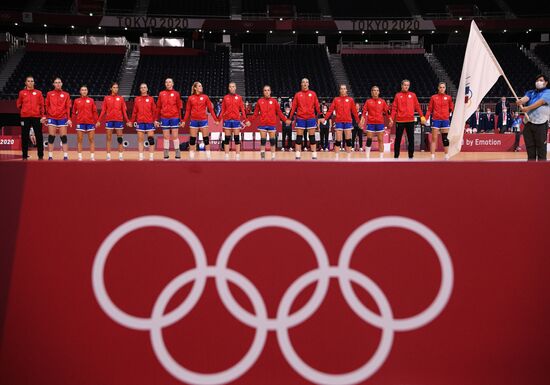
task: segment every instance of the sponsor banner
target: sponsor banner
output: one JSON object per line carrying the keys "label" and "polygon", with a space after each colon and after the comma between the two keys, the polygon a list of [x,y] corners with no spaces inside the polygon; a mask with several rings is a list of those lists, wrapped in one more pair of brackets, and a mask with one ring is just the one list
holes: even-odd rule
{"label": "sponsor banner", "polygon": [[[550,203],[550,169],[543,163],[495,163],[239,162],[195,162],[0,163],[0,176],[24,176],[24,183],[3,183],[4,217],[16,231],[1,231],[2,261],[13,260],[3,275],[0,316],[5,314],[0,350],[0,385],[36,384],[77,385],[120,384],[144,385],[217,384],[264,385],[301,384],[547,385],[550,309],[548,238]],[[47,224],[40,220],[45,196],[62,198],[61,205],[48,212]],[[514,215],[510,197],[521,200]]]}
{"label": "sponsor banner", "polygon": [[100,23],[100,26],[105,27],[132,28],[136,28],[141,29],[146,28],[169,29],[173,29],[177,28],[182,29],[201,29],[205,19],[201,19],[180,17],[159,17],[137,16],[103,16]]}
{"label": "sponsor banner", "polygon": [[434,24],[432,20],[414,19],[372,19],[370,20],[335,20],[336,25],[339,30],[348,31],[364,31],[371,32],[396,31],[400,32],[405,31],[417,31],[434,30]]}
{"label": "sponsor banner", "polygon": [[20,135],[0,135],[0,150],[21,150],[21,139]]}

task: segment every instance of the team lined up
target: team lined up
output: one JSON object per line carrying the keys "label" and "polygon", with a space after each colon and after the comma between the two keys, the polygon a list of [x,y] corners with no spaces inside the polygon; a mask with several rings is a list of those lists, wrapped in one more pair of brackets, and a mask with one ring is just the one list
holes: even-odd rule
{"label": "team lined up", "polygon": [[[223,98],[220,114],[216,115],[211,100],[203,92],[203,85],[199,82],[195,82],[186,104],[185,114],[182,118],[183,103],[180,93],[174,89],[174,81],[169,78],[165,80],[165,89],[159,93],[156,103],[148,93],[148,87],[144,82],[139,87],[140,95],[135,98],[132,116],[128,117],[126,104],[123,97],[118,94],[118,83],[113,83],[109,95],[104,98],[101,114],[98,114],[94,100],[88,96],[87,86],[80,87],[80,98],[75,99],[71,109],[70,95],[62,89],[62,82],[60,78],[53,79],[54,90],[48,92],[44,101],[41,91],[34,89],[34,80],[30,75],[25,82],[25,88],[19,94],[17,105],[21,112],[22,124],[23,158],[28,156],[29,128],[37,132],[38,158],[43,158],[41,124],[46,123],[48,127],[48,159],[53,159],[53,145],[57,132],[62,142],[64,159],[68,159],[67,128],[74,124],[77,132],[78,156],[82,160],[82,144],[84,133],[89,137],[91,157],[93,161],[95,148],[94,133],[101,121],[105,119],[107,160],[111,159],[111,143],[114,130],[117,138],[119,159],[123,159],[123,130],[125,125],[137,129],[139,160],[144,160],[145,141],[149,148],[149,159],[154,160],[155,128],[162,128],[164,159],[169,159],[170,140],[172,140],[176,159],[181,159],[179,131],[189,120],[189,158],[194,159],[199,131],[202,136],[207,158],[211,158],[207,111],[211,114],[217,125],[223,120],[225,158],[229,158],[230,140],[234,140],[236,160],[240,155],[240,130],[252,123],[247,118],[242,97],[236,93],[236,84],[232,81],[228,86],[228,94]],[[391,110],[380,96],[380,90],[376,85],[371,88],[371,96],[362,107],[363,115],[360,120],[353,98],[349,97],[346,85],[340,85],[339,94],[319,121],[321,110],[316,93],[309,89],[309,80],[304,78],[301,82],[301,89],[294,96],[289,117],[284,115],[277,100],[272,96],[269,84],[263,87],[263,96],[256,104],[254,114],[260,134],[260,156],[265,159],[266,143],[270,141],[271,159],[275,158],[277,125],[280,120],[288,125],[295,119],[295,158],[300,159],[304,135],[308,135],[311,147],[312,159],[317,159],[315,132],[319,123],[325,124],[328,119],[334,119],[335,137],[334,148],[337,159],[341,148],[345,144],[347,156],[351,158],[353,119],[367,130],[367,157],[369,157],[373,137],[377,136],[381,158],[383,155],[383,139],[386,119],[397,127],[393,157],[398,158],[403,134],[407,134],[409,159],[414,156],[414,132],[415,112],[419,114],[422,125],[432,116],[432,159],[435,155],[438,132],[440,132],[446,155],[448,144],[447,134],[450,127],[450,117],[454,108],[452,98],[445,93],[446,89],[445,83],[438,83],[438,93],[431,97],[425,117],[415,94],[409,90],[411,81],[405,80],[401,81],[401,91],[395,95]]]}

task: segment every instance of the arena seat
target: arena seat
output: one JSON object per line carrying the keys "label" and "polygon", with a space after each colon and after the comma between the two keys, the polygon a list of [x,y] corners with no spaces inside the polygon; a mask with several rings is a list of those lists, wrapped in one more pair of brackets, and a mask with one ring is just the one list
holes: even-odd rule
{"label": "arena seat", "polygon": [[148,14],[153,15],[178,15],[201,16],[211,17],[218,16],[229,17],[229,2],[226,0],[192,1],[154,0],[150,2]]}
{"label": "arena seat", "polygon": [[411,91],[415,92],[418,97],[428,97],[435,93],[437,87],[438,79],[436,75],[427,61],[423,54],[401,54],[397,55],[387,54],[361,55],[363,54],[343,54],[342,60],[354,93],[356,99],[360,99],[370,97],[370,90],[372,86],[377,85],[380,89],[382,98],[393,100],[393,95],[400,90],[400,84],[403,79],[409,79],[411,82]]}
{"label": "arena seat", "polygon": [[292,96],[300,89],[300,80],[305,77],[309,79],[311,89],[315,91],[319,97],[336,95],[337,89],[336,85],[327,56],[325,45],[259,45],[245,44],[243,48],[247,98],[262,97],[262,89],[265,84],[269,84],[272,89],[272,95],[276,97]]}
{"label": "arena seat", "polygon": [[[494,54],[502,68],[518,95],[533,87],[533,78],[540,72],[534,63],[522,52],[517,44],[492,44],[491,48]],[[447,45],[434,45],[434,53],[444,67],[451,78],[458,88],[466,47],[465,45]],[[511,91],[503,78],[500,78],[492,89],[488,92],[487,97],[492,97],[511,96]]]}
{"label": "arena seat", "polygon": [[70,12],[72,7],[74,3],[74,0],[45,0],[42,6],[42,10],[48,12],[53,12],[66,13]]}
{"label": "arena seat", "polygon": [[550,66],[550,44],[538,44],[535,48],[534,53],[548,66]]}
{"label": "arena seat", "polygon": [[142,81],[147,83],[151,95],[158,95],[159,92],[164,89],[164,80],[168,77],[173,78],[175,85],[175,89],[179,91],[182,96],[190,95],[193,82],[200,81],[203,85],[204,89],[204,93],[212,97],[219,97],[227,94],[227,85],[229,82],[229,48],[221,45],[216,48],[215,52],[205,52],[201,55],[166,55],[142,54],[139,63],[133,87],[132,95],[139,95],[139,85]]}
{"label": "arena seat", "polygon": [[132,13],[136,7],[136,0],[111,0],[106,2],[105,7],[105,11],[107,14],[112,13],[116,14],[125,13]]}
{"label": "arena seat", "polygon": [[104,95],[108,92],[111,82],[119,79],[120,70],[124,59],[124,54],[107,54],[40,52],[26,52],[19,64],[4,88],[3,93],[16,97],[19,90],[24,87],[24,80],[27,75],[32,75],[35,80],[35,87],[45,93],[52,88],[52,81],[55,76],[61,77],[64,89],[72,95],[78,95],[80,85],[87,84],[90,95]]}
{"label": "arena seat", "polygon": [[332,16],[339,18],[367,18],[380,17],[395,18],[410,17],[411,14],[404,1],[400,0],[391,1],[391,5],[385,2],[376,2],[372,1],[364,4],[366,5],[359,7],[358,8],[357,3],[349,1],[344,2],[337,0],[329,0],[329,4]]}

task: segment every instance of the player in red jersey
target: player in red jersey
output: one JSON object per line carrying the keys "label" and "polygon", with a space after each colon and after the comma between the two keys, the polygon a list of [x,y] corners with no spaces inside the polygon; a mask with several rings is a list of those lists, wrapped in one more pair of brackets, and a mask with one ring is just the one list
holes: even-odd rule
{"label": "player in red jersey", "polygon": [[406,131],[408,142],[408,153],[409,159],[412,159],[414,155],[414,125],[415,119],[414,114],[415,110],[420,116],[421,124],[425,124],[426,121],[415,93],[409,91],[410,85],[410,80],[404,79],[401,83],[401,91],[396,94],[393,102],[391,116],[389,122],[391,126],[395,120],[396,124],[396,136],[394,146],[394,158],[399,158],[400,152],[400,145],[404,131]]}
{"label": "player in red jersey", "polygon": [[366,123],[367,139],[367,143],[366,154],[367,158],[370,158],[370,154],[372,142],[372,139],[376,133],[378,142],[380,158],[383,158],[384,148],[385,119],[388,115],[389,108],[385,100],[379,97],[380,93],[379,87],[375,85],[371,89],[371,98],[366,101],[362,109],[363,113],[361,120],[361,126],[364,127]]}
{"label": "player in red jersey", "polygon": [[199,82],[194,82],[192,88],[192,92],[187,101],[186,106],[186,112],[182,124],[182,128],[189,117],[190,121],[189,127],[190,131],[189,152],[190,159],[194,159],[195,155],[197,134],[199,130],[201,131],[206,152],[207,159],[211,159],[208,124],[207,109],[215,119],[215,123],[219,125],[212,103],[207,95],[203,94],[203,85]]}
{"label": "player in red jersey", "polygon": [[448,158],[448,151],[449,141],[447,137],[450,127],[450,116],[454,109],[454,105],[451,96],[446,94],[446,83],[441,81],[438,85],[438,93],[432,96],[430,100],[426,114],[426,120],[430,119],[431,115],[432,138],[430,146],[431,154],[431,159],[435,159],[435,154],[438,138],[438,133],[441,132],[442,142],[444,147],[445,157],[446,161]]}
{"label": "player in red jersey", "polygon": [[69,93],[62,90],[62,80],[58,77],[56,77],[53,82],[54,90],[48,92],[46,98],[45,107],[47,115],[47,121],[49,134],[48,137],[48,159],[53,160],[53,144],[55,139],[55,135],[58,128],[63,150],[63,159],[68,160],[67,127],[73,125],[70,119],[71,107],[71,102]]}
{"label": "player in red jersey", "polygon": [[88,97],[88,88],[85,84],[80,87],[80,95],[82,96],[74,101],[72,115],[76,125],[78,161],[82,161],[82,146],[84,133],[87,134],[90,146],[90,160],[95,160],[95,142],[94,138],[95,130],[95,124],[98,120],[98,114],[94,99]]}
{"label": "player in red jersey", "polygon": [[183,106],[181,96],[179,92],[174,90],[174,80],[168,77],[165,81],[165,90],[161,91],[159,94],[157,102],[157,118],[155,124],[156,127],[161,127],[163,132],[163,140],[164,158],[166,161],[169,157],[170,138],[172,139],[174,147],[176,159],[181,159],[181,155],[178,128],[182,126],[181,117],[181,111]]}
{"label": "player in red jersey", "polygon": [[[230,144],[232,133],[235,146],[236,153],[235,157],[238,161],[240,157],[240,139],[241,119],[246,120],[247,118],[245,109],[242,97],[236,93],[236,83],[231,81],[228,85],[229,92],[223,99],[219,119],[223,120],[223,127],[225,136],[224,143],[225,159],[229,159]],[[246,121],[246,126],[250,126],[250,122]]]}
{"label": "player in red jersey", "polygon": [[137,96],[134,100],[134,105],[131,120],[136,129],[138,138],[138,150],[139,154],[138,158],[141,162],[144,158],[144,145],[145,137],[147,134],[147,141],[149,148],[149,159],[150,161],[154,160],[154,149],[155,141],[154,136],[155,128],[155,124],[154,124],[157,114],[154,98],[148,95],[148,87],[146,83],[141,83],[139,88],[140,92],[140,96]]}
{"label": "player in red jersey", "polygon": [[25,79],[25,88],[19,92],[18,98],[16,102],[16,106],[20,110],[21,124],[22,150],[22,159],[25,160],[28,158],[28,152],[29,142],[31,141],[30,130],[35,132],[38,159],[43,159],[44,147],[42,131],[42,124],[46,122],[44,107],[44,98],[41,91],[34,88],[34,78],[28,75]]}
{"label": "player in red jersey", "polygon": [[104,97],[101,114],[95,127],[99,127],[101,120],[105,117],[106,122],[105,126],[106,130],[106,148],[107,154],[106,159],[109,160],[111,159],[110,153],[111,149],[112,133],[114,129],[116,131],[118,146],[119,160],[123,160],[123,136],[124,122],[129,122],[125,100],[122,96],[118,95],[119,87],[118,83],[113,82],[110,89],[112,94]]}
{"label": "player in red jersey", "polygon": [[269,133],[269,138],[271,154],[271,159],[274,160],[276,152],[276,137],[277,133],[276,126],[278,123],[278,118],[282,121],[286,122],[287,126],[291,124],[291,120],[283,114],[277,99],[271,97],[271,88],[268,84],[263,87],[263,97],[257,101],[254,113],[254,117],[259,118],[258,129],[260,133],[260,149],[261,159],[265,160],[265,148],[267,141],[267,133]]}
{"label": "player in red jersey", "polygon": [[298,161],[301,157],[300,152],[303,140],[304,130],[308,132],[312,153],[312,159],[317,159],[315,132],[317,128],[317,116],[321,113],[319,102],[316,93],[309,89],[309,80],[305,77],[301,82],[301,90],[295,94],[292,104],[290,115],[291,120],[295,112],[297,117],[295,126],[296,130],[295,152],[295,156]]}
{"label": "player in red jersey", "polygon": [[322,123],[326,123],[326,120],[330,118],[334,112],[336,113],[335,122],[335,137],[334,148],[336,159],[338,159],[341,145],[342,143],[342,133],[344,133],[346,147],[347,157],[349,160],[351,157],[351,146],[352,148],[351,132],[353,128],[352,116],[356,122],[360,121],[355,103],[353,99],[347,95],[347,85],[341,84],[339,88],[339,92],[340,96],[334,98],[327,112],[324,116]]}

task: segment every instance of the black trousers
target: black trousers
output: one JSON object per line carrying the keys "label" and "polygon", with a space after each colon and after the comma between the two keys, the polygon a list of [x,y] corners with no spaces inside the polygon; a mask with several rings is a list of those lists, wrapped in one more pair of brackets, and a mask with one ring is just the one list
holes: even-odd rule
{"label": "black trousers", "polygon": [[414,122],[399,123],[399,121],[396,125],[396,136],[394,146],[394,158],[398,158],[400,154],[400,147],[404,131],[406,131],[408,143],[408,157],[413,159],[414,153]]}
{"label": "black trousers", "polygon": [[[282,132],[282,145],[281,143],[282,148],[291,149],[292,147],[292,129],[283,129]],[[286,146],[285,144],[286,141]]]}
{"label": "black trousers", "polygon": [[330,131],[328,127],[324,128],[325,127],[321,127],[320,130],[320,144],[322,149],[329,149],[329,131]]}
{"label": "black trousers", "polygon": [[39,159],[43,158],[44,153],[44,149],[42,129],[42,125],[39,118],[33,117],[29,117],[25,118],[21,118],[22,155],[24,159],[28,157],[28,150],[30,142],[30,136],[29,132],[32,127],[36,138],[37,152]]}
{"label": "black trousers", "polygon": [[547,150],[546,146],[547,138],[548,122],[541,124],[534,124],[529,122],[525,125],[523,133],[527,151],[528,156],[528,160],[534,160],[547,161]]}
{"label": "black trousers", "polygon": [[354,128],[352,131],[352,146],[354,149],[356,140],[358,137],[359,147],[360,148],[364,147],[363,146],[363,133],[362,129],[358,128],[359,129]]}

